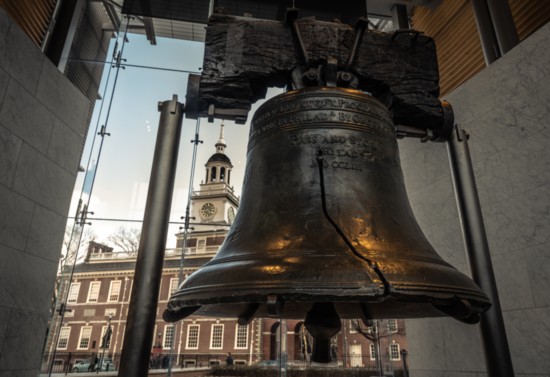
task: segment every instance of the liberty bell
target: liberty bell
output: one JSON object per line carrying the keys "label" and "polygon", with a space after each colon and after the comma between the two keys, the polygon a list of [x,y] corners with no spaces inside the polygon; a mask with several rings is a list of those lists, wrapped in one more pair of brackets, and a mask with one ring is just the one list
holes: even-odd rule
{"label": "liberty bell", "polygon": [[173,322],[193,314],[220,317],[237,317],[242,325],[257,317],[305,319],[304,324],[320,347],[313,361],[326,361],[326,351],[331,337],[340,331],[340,318],[360,318],[364,320],[384,318],[411,318],[449,316],[468,323],[475,323],[490,304],[487,297],[474,282],[442,259],[426,239],[414,217],[406,193],[399,157],[394,125],[388,109],[376,99],[358,90],[334,87],[311,87],[283,93],[267,101],[255,112],[251,126],[241,205],[224,243],[215,257],[185,280],[169,301],[163,319]]}

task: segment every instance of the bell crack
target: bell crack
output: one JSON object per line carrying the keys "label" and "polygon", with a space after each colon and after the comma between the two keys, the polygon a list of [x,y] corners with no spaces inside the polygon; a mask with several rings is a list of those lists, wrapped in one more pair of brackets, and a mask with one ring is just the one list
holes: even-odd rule
{"label": "bell crack", "polygon": [[324,170],[323,165],[324,159],[323,154],[321,149],[318,149],[317,164],[319,171],[320,184],[322,208],[323,213],[325,218],[332,226],[354,256],[363,261],[376,273],[384,287],[383,297],[389,296],[392,290],[391,283],[386,278],[376,262],[358,252],[337,223],[333,220],[328,211],[326,203],[326,197],[324,179]]}

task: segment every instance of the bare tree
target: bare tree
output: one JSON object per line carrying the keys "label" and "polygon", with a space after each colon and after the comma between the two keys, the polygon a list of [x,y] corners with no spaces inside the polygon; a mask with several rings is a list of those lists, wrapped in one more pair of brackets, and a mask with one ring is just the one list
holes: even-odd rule
{"label": "bare tree", "polygon": [[87,227],[82,228],[82,226],[72,224],[67,224],[64,235],[61,253],[62,261],[61,259],[60,267],[74,263],[74,258],[78,258],[82,253],[80,252],[81,248],[87,246],[89,242],[94,241],[97,237],[91,228]]}
{"label": "bare tree", "polygon": [[113,244],[117,248],[128,254],[130,256],[135,256],[137,253],[139,245],[141,233],[141,230],[137,228],[120,227],[113,233],[107,237],[107,240]]}
{"label": "bare tree", "polygon": [[406,335],[404,326],[397,326],[397,321],[392,319],[384,320],[370,320],[366,325],[363,321],[354,319],[350,321],[352,329],[367,339],[373,342],[378,372],[382,375],[383,370],[380,347],[380,340],[383,338],[390,337],[394,335]]}

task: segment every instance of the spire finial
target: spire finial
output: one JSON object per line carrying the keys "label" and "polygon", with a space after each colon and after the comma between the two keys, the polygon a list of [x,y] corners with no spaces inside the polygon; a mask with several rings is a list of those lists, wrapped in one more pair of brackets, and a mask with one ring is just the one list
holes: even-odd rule
{"label": "spire finial", "polygon": [[225,149],[226,145],[224,138],[224,126],[223,121],[220,126],[220,134],[219,139],[216,144],[216,151],[219,153],[225,153]]}
{"label": "spire finial", "polygon": [[225,144],[224,135],[224,126],[223,121],[220,126],[220,135],[218,143],[222,143]]}

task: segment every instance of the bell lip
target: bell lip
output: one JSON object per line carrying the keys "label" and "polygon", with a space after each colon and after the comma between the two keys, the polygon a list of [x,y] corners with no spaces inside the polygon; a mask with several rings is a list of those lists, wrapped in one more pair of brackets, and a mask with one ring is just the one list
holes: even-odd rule
{"label": "bell lip", "polygon": [[[205,317],[233,317],[237,318],[246,317],[246,322],[250,322],[254,317],[271,318],[282,318],[300,320],[304,319],[310,307],[317,302],[330,302],[334,304],[341,319],[353,319],[357,318],[370,319],[398,318],[404,319],[440,317],[451,317],[468,324],[473,324],[478,322],[482,313],[489,309],[491,305],[486,297],[479,299],[454,296],[439,297],[427,296],[409,296],[396,292],[387,296],[371,297],[367,298],[351,297],[311,297],[307,299],[290,301],[288,297],[281,297],[283,309],[275,315],[269,312],[267,301],[260,302],[252,300],[248,301],[218,302],[206,303],[200,306],[175,302],[171,299],[162,317],[167,321],[175,322],[193,315]],[[253,315],[246,314],[251,305],[257,306]]]}

